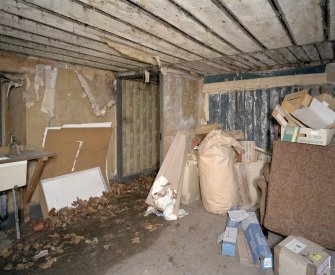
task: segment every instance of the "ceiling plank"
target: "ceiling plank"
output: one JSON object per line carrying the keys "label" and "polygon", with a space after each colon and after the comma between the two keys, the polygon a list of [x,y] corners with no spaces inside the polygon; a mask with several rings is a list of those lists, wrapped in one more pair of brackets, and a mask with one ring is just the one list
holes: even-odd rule
{"label": "ceiling plank", "polygon": [[276,61],[278,64],[282,64],[283,65],[289,63],[277,50],[266,50],[268,51],[263,52],[267,55],[272,59]]}
{"label": "ceiling plank", "polygon": [[250,53],[250,57],[251,56],[258,59],[259,60],[268,66],[274,66],[278,64],[274,61],[274,60],[270,58],[262,52],[258,52],[256,53]]}
{"label": "ceiling plank", "polygon": [[322,20],[322,13],[320,5],[320,0],[277,0],[279,7],[283,13],[296,42],[299,45],[314,43],[323,41],[324,40]]}
{"label": "ceiling plank", "polygon": [[334,58],[334,55],[332,43],[330,41],[326,41],[326,42],[316,44],[316,46],[320,55],[323,60],[330,60]]}
{"label": "ceiling plank", "polygon": [[300,47],[290,47],[288,48],[300,61],[305,62],[309,62],[310,60],[310,59],[303,49]]}
{"label": "ceiling plank", "polygon": [[113,68],[119,68],[120,70],[127,69],[131,69],[117,64],[113,64],[108,60],[106,60],[99,58],[71,51],[57,48],[50,46],[43,45],[38,43],[27,41],[21,39],[5,36],[0,36],[0,42],[18,46],[25,46],[23,47],[34,49],[43,52],[45,52],[57,54],[70,57],[75,58],[82,60],[85,60],[109,66],[113,66]]}
{"label": "ceiling plank", "polygon": [[103,64],[99,63],[72,57],[50,52],[42,51],[30,48],[24,47],[26,46],[21,46],[0,42],[0,49],[8,51],[20,53],[37,57],[40,57],[54,60],[69,63],[82,65],[101,69],[108,70],[116,72],[121,71],[126,71],[125,69],[121,69],[114,66],[108,65]]}
{"label": "ceiling plank", "polygon": [[287,48],[280,48],[282,49],[277,49],[278,52],[287,59],[288,62],[294,64],[299,63],[299,61],[291,51]]}
{"label": "ceiling plank", "polygon": [[[114,56],[97,51],[59,41],[53,39],[40,36],[26,32],[8,27],[0,25],[0,33],[4,36],[11,37],[13,38],[18,37],[21,39],[21,43],[25,44],[24,41],[29,42],[34,42],[38,44],[60,49],[63,51],[69,51],[69,53],[73,52],[80,55],[95,58],[98,63],[101,59],[102,63],[111,64],[125,68],[131,69],[137,67],[134,65],[130,65],[126,63],[122,63],[115,60]],[[141,66],[145,66],[144,62]],[[4,41],[1,37],[0,40]]]}
{"label": "ceiling plank", "polygon": [[268,1],[262,0],[250,0],[246,1],[226,0],[218,0],[235,15],[241,23],[247,29],[267,48],[272,49],[284,47],[291,46],[291,42],[280,22],[277,17],[272,7]]}
{"label": "ceiling plank", "polygon": [[[39,0],[26,0],[28,2],[71,18],[75,20],[128,39],[149,47],[153,45],[165,52],[171,54],[175,51],[185,54],[185,56],[190,56],[197,55],[201,57],[210,58],[220,55],[198,44],[188,40],[172,31],[164,25],[159,26],[156,21],[157,29],[155,30],[151,28],[152,32],[148,30],[143,31],[137,28],[134,25],[126,24],[94,9],[90,9],[76,2],[69,0],[55,0],[51,1]],[[154,29],[155,25],[155,22],[148,22]],[[142,21],[142,17],[137,17],[137,22]],[[146,22],[149,18],[144,18],[142,22]],[[116,9],[112,10],[114,13],[118,12]],[[160,38],[156,35],[160,33]],[[200,59],[198,56],[196,59]]]}
{"label": "ceiling plank", "polygon": [[199,62],[204,63],[208,65],[216,68],[224,72],[229,72],[232,70],[229,67],[222,65],[212,61],[206,60],[204,60]]}
{"label": "ceiling plank", "polygon": [[199,75],[203,76],[207,74],[198,68],[199,67],[194,66],[190,63],[186,63],[184,64],[174,64],[173,63],[172,68],[181,69],[185,71],[192,72]]}
{"label": "ceiling plank", "polygon": [[[35,42],[36,37],[32,36],[37,35],[42,39],[44,38],[53,41],[53,43],[57,43],[57,47],[63,48],[60,46],[64,43],[68,44],[74,47],[80,47],[99,53],[110,56],[110,60],[114,60],[117,62],[123,63],[135,66],[144,66],[145,64],[140,62],[125,58],[120,56],[120,54],[115,51],[111,48],[106,45],[106,43],[97,41],[89,38],[84,37],[68,32],[61,30],[39,23],[33,21],[28,19],[20,18],[17,16],[0,11],[0,23],[2,27],[8,29],[9,27],[13,29],[13,33],[18,34],[18,37],[23,37],[28,40],[30,36]],[[12,31],[8,32],[6,31],[7,34],[12,33]],[[21,32],[26,34],[20,34],[16,32]],[[42,44],[42,41],[38,42]],[[64,46],[64,49],[68,47]]]}
{"label": "ceiling plank", "polygon": [[256,58],[251,56],[247,53],[243,54],[240,55],[240,56],[245,59],[249,61],[250,63],[254,64],[255,67],[263,67],[267,64],[261,62],[260,60],[256,59]]}
{"label": "ceiling plank", "polygon": [[[89,12],[83,8],[81,4],[76,4],[74,9],[73,3],[68,0],[61,1],[60,5],[56,0],[51,2],[41,1],[41,6],[45,6],[50,11],[42,10],[35,6],[33,7],[18,0],[14,1],[4,2],[0,1],[0,8],[8,12],[54,27],[103,42],[110,40],[118,42],[133,47],[137,47],[137,45],[144,46],[138,48],[150,54],[160,56],[162,60],[172,62],[171,59],[175,62],[182,60],[189,60],[191,61],[200,59],[200,57],[192,53],[190,53],[147,33],[137,30],[128,25],[122,24],[117,20],[105,22],[103,17],[97,15],[97,13]],[[98,22],[104,29],[99,28],[86,25],[90,23],[94,26],[98,17]],[[58,11],[68,18],[75,17],[70,20],[58,15],[53,14]],[[38,1],[28,0],[24,2],[36,2]],[[77,17],[81,20],[76,20]]]}
{"label": "ceiling plank", "polygon": [[335,0],[328,0],[329,19],[329,39],[331,40],[335,40]]}
{"label": "ceiling plank", "polygon": [[303,45],[302,47],[303,49],[306,53],[310,59],[310,60],[315,61],[321,60],[320,59],[320,57],[318,52],[314,45],[310,44],[308,45]]}
{"label": "ceiling plank", "polygon": [[[208,27],[208,28],[243,52],[252,52],[261,50],[261,47],[250,37],[247,34],[242,28],[220,9],[212,2],[207,0],[187,1],[189,0],[174,0],[174,2],[186,10],[196,18]],[[174,20],[176,23],[189,29],[192,29],[192,24],[191,20],[188,25],[185,24],[185,20]],[[146,0],[151,3],[151,2],[155,3],[159,1],[152,1]],[[142,2],[144,1],[136,0],[136,2]]]}
{"label": "ceiling plank", "polygon": [[[98,1],[94,2],[93,6],[121,20],[123,20],[130,24],[155,35],[180,47],[195,53],[205,58],[219,57],[218,53],[202,45],[202,43],[218,51],[222,54],[233,54],[237,52],[224,42],[209,32],[201,25],[182,12],[183,11],[170,2],[165,0],[145,1],[138,1],[134,0],[133,2],[139,5],[155,15],[156,18],[145,12],[134,5],[119,0],[117,1]],[[157,17],[161,18],[170,24],[173,25],[187,34],[193,39],[190,39],[181,32],[157,19]],[[88,5],[92,4],[92,0],[79,0]],[[175,20],[177,15],[180,20]],[[175,23],[179,21],[179,25]]]}

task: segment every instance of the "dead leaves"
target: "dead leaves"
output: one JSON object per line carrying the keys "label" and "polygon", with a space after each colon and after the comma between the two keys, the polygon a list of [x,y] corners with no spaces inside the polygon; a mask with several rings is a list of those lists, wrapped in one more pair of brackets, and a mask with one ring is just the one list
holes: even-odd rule
{"label": "dead leaves", "polygon": [[148,231],[152,232],[156,230],[163,225],[161,224],[155,224],[145,223],[144,226]]}
{"label": "dead leaves", "polygon": [[64,239],[70,239],[70,243],[76,244],[76,245],[80,243],[80,241],[84,240],[86,238],[83,236],[77,235],[74,233],[69,233],[71,234],[66,234],[64,237]]}
{"label": "dead leaves", "polygon": [[43,269],[47,269],[53,266],[54,264],[57,260],[55,257],[50,257],[46,259],[48,260],[47,261],[39,265],[40,268]]}
{"label": "dead leaves", "polygon": [[132,244],[139,244],[140,242],[139,232],[135,232],[135,237],[131,240],[132,242]]}

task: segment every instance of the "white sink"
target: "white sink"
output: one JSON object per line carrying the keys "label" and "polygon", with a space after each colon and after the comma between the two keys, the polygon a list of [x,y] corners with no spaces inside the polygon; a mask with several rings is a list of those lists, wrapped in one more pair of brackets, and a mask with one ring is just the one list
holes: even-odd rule
{"label": "white sink", "polygon": [[19,187],[26,185],[27,175],[27,162],[26,160],[24,161],[20,161],[2,164],[0,164],[0,191],[4,191],[6,190],[13,189],[16,185]]}

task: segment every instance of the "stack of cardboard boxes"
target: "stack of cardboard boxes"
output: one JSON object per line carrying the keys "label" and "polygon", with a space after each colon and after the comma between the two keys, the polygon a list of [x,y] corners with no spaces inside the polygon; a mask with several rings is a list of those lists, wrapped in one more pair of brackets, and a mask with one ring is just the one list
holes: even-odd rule
{"label": "stack of cardboard boxes", "polygon": [[324,146],[334,142],[332,141],[335,131],[335,100],[328,94],[323,94],[313,97],[306,90],[287,95],[284,99],[281,105],[276,105],[273,111],[272,115],[282,127],[281,132],[281,140],[285,141],[303,143],[318,145],[322,145]]}

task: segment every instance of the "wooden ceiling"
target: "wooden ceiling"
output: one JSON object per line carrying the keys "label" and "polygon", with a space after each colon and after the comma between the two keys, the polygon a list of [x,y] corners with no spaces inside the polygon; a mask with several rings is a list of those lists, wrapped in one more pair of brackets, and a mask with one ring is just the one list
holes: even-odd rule
{"label": "wooden ceiling", "polygon": [[142,53],[146,55],[159,57],[162,65],[195,73],[201,75],[211,75],[230,72],[239,72],[256,71],[288,67],[299,67],[334,62],[335,34],[335,0],[119,0],[1,0],[0,5],[0,49],[77,64],[106,69],[121,73],[155,64],[146,61],[137,54],[128,54],[108,46],[107,41],[120,44],[127,49],[136,49],[135,53]]}

